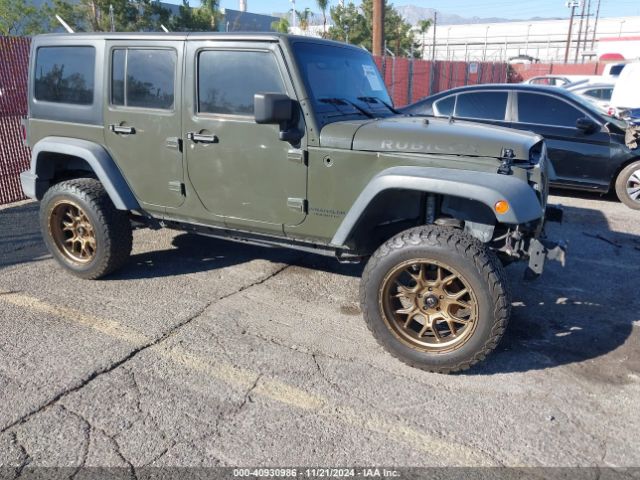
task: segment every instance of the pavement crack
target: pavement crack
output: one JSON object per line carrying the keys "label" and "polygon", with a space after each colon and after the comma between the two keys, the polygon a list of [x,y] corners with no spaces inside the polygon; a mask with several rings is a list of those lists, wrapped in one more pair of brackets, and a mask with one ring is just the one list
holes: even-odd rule
{"label": "pavement crack", "polygon": [[129,375],[135,394],[136,409],[140,415],[144,414],[143,410],[141,406],[141,400],[142,396],[140,388],[133,370],[129,368],[125,368],[125,370]]}
{"label": "pavement crack", "polygon": [[78,419],[81,422],[84,435],[84,439],[81,459],[79,464],[69,476],[70,480],[74,479],[81,471],[85,467],[89,452],[91,440],[91,435],[92,425],[85,417],[78,413],[67,408],[64,404],[60,404],[60,408],[67,414]]}
{"label": "pavement crack", "polygon": [[268,275],[248,285],[243,286],[237,290],[228,294],[222,296],[217,299],[216,303],[234,296],[246,290],[259,285],[263,284],[281,273],[291,267],[302,258],[292,260],[291,264],[286,264],[277,269]]}
{"label": "pavement crack", "polygon": [[[134,358],[139,354],[162,343],[172,337],[184,327],[188,325],[203,314],[213,304],[238,294],[248,289],[262,284],[273,278],[291,266],[290,264],[285,264],[268,275],[235,291],[217,298],[206,303],[191,315],[185,319],[177,323],[161,335],[135,348],[123,357],[91,372],[68,387],[63,389],[57,393],[46,402],[34,408],[16,420],[6,425],[0,429],[0,434],[4,433],[16,426],[23,424],[35,415],[53,406],[63,398],[82,389],[88,384],[97,378],[103,375],[111,372]],[[5,294],[14,294],[18,292],[2,292]],[[291,262],[295,263],[296,259]]]}
{"label": "pavement crack", "polygon": [[20,478],[24,470],[33,460],[29,454],[26,449],[18,439],[16,432],[11,432],[11,441],[14,445],[20,452],[21,463],[15,468],[15,474],[14,478]]}
{"label": "pavement crack", "polygon": [[235,414],[237,414],[245,407],[248,402],[253,402],[253,399],[251,398],[251,394],[255,389],[257,386],[263,375],[261,373],[259,374],[258,374],[254,382],[248,390],[246,391],[242,401],[239,405],[235,412]]}
{"label": "pavement crack", "polygon": [[115,437],[109,434],[103,429],[98,427],[93,427],[98,431],[104,435],[110,442],[112,446],[117,457],[119,458],[126,464],[129,471],[129,476],[135,480],[139,480],[137,474],[135,467],[129,459],[125,457],[121,451],[120,446],[118,442]]}

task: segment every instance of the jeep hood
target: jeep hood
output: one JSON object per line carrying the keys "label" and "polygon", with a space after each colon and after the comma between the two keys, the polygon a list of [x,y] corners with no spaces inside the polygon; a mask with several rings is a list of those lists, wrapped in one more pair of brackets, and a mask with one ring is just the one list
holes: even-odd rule
{"label": "jeep hood", "polygon": [[528,160],[530,148],[544,138],[533,133],[478,123],[437,118],[397,116],[385,119],[337,122],[326,125],[321,131],[320,140],[321,147],[349,149],[363,151],[438,154],[469,156],[501,157],[503,149],[507,148],[513,150],[516,159]]}

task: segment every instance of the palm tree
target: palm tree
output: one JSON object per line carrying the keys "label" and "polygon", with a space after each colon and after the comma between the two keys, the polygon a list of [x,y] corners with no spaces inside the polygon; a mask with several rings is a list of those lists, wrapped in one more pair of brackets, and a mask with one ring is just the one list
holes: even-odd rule
{"label": "palm tree", "polygon": [[282,33],[288,33],[289,29],[289,20],[285,17],[281,17],[278,21],[274,21],[271,25],[271,27],[274,31]]}
{"label": "palm tree", "polygon": [[298,17],[299,26],[301,30],[306,32],[309,26],[309,21],[312,13],[310,9],[306,7],[304,11],[300,11],[296,10],[295,12],[297,19]]}
{"label": "palm tree", "polygon": [[321,10],[323,18],[323,37],[324,39],[327,35],[327,28],[326,30],[327,22],[327,15],[326,15],[329,4],[329,0],[316,0],[316,3],[319,9]]}
{"label": "palm tree", "polygon": [[422,35],[422,58],[424,59],[425,55],[426,39],[425,40],[426,34],[432,23],[431,20],[422,20],[418,22],[418,26],[420,31]]}

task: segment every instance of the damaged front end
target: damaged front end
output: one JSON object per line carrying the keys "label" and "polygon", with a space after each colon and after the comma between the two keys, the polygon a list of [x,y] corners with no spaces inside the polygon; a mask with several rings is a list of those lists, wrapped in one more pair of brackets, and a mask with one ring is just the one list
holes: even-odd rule
{"label": "damaged front end", "polygon": [[494,237],[490,243],[491,248],[506,265],[515,261],[528,261],[528,265],[525,271],[525,280],[531,280],[536,279],[542,274],[547,260],[558,261],[564,268],[567,248],[566,242],[552,240],[546,237],[543,225],[547,222],[562,222],[563,212],[562,207],[547,204],[544,221],[529,225],[506,226],[505,231]]}

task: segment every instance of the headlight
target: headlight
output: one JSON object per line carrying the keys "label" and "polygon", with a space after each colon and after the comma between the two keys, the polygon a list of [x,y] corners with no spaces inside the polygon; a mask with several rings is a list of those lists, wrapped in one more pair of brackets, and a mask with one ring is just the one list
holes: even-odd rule
{"label": "headlight", "polygon": [[529,156],[529,163],[532,165],[538,165],[542,159],[546,154],[546,146],[543,140],[537,143],[530,149]]}

